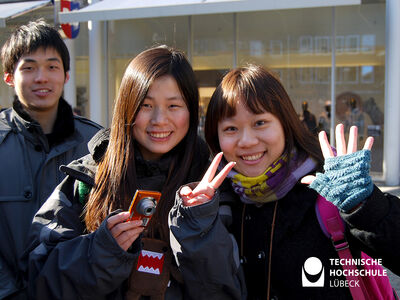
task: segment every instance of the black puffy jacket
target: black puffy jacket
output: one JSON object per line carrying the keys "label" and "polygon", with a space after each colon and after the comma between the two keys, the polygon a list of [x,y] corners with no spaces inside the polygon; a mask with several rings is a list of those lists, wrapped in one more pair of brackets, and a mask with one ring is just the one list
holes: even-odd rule
{"label": "black puffy jacket", "polygon": [[[218,189],[212,201],[198,206],[186,207],[182,205],[182,201],[178,195],[176,202],[170,213],[170,230],[177,242],[173,244],[173,250],[186,284],[189,299],[247,299],[251,300],[266,299],[268,281],[270,277],[270,299],[282,299],[286,300],[297,299],[352,299],[348,287],[334,285],[345,284],[345,277],[334,271],[342,268],[332,263],[331,259],[339,259],[338,255],[329,238],[325,236],[319,224],[315,211],[315,204],[317,193],[301,183],[296,184],[286,196],[276,202],[269,203],[259,206],[252,204],[243,204],[227,181]],[[360,208],[351,213],[341,215],[347,224],[346,236],[355,259],[363,251],[375,258],[381,258],[383,265],[400,275],[400,199],[392,195],[384,194],[376,187]],[[305,261],[311,257],[317,257],[321,262],[325,273],[324,287],[303,287],[302,272]],[[271,243],[271,227],[274,209],[277,203],[277,208],[273,238]],[[268,255],[272,244],[272,257],[270,261]],[[271,272],[267,271],[270,262]]]}
{"label": "black puffy jacket", "polygon": [[[30,234],[29,255],[29,290],[32,297],[39,299],[124,299],[127,281],[139,252],[137,247],[132,251],[127,252],[120,248],[108,229],[104,220],[96,231],[88,234],[83,219],[84,204],[79,197],[79,182],[84,182],[88,186],[93,186],[97,165],[93,157],[100,157],[105,150],[108,142],[107,132],[102,132],[94,137],[95,142],[90,144],[92,153],[62,168],[67,175],[66,179],[60,184],[35,216]],[[140,189],[154,190],[161,190],[169,169],[169,157],[163,157],[157,162],[146,161],[142,159],[138,151],[135,151],[136,169],[138,185]],[[195,159],[189,173],[190,180],[198,180],[208,165],[209,152],[204,142],[198,138],[198,147],[196,147]],[[166,293],[166,299],[177,299],[175,295],[180,295],[181,288],[177,282],[172,282]]]}

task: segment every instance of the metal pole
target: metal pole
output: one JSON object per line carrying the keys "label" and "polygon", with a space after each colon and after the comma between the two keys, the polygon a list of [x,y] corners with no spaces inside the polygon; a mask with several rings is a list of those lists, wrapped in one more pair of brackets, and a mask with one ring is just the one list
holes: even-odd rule
{"label": "metal pole", "polygon": [[237,42],[238,38],[237,37],[238,33],[237,20],[237,14],[235,13],[233,13],[233,68],[236,68],[238,63],[237,52]]}
{"label": "metal pole", "polygon": [[400,74],[400,3],[398,0],[386,0],[386,38],[385,77],[385,102],[384,135],[384,156],[383,171],[386,184],[390,186],[400,185],[400,135],[399,131],[400,125],[400,86],[399,82]]}
{"label": "metal pole", "polygon": [[55,0],[53,2],[53,12],[54,22],[54,26],[55,28],[58,24],[58,20],[57,15],[58,17],[57,9],[57,5]]}
{"label": "metal pole", "polygon": [[102,85],[103,81],[103,62],[102,55],[103,49],[101,40],[102,40],[100,21],[88,21],[89,29],[89,91],[90,113],[90,119],[104,126],[103,109],[104,101]]}
{"label": "metal pole", "polygon": [[331,21],[332,26],[331,47],[331,102],[331,113],[330,136],[330,144],[334,146],[335,140],[335,130],[336,108],[335,110],[336,103],[335,88],[336,80],[335,76],[336,72],[336,39],[335,16],[335,7],[332,7],[332,23]]}
{"label": "metal pole", "polygon": [[69,51],[70,57],[70,69],[69,73],[70,77],[68,82],[64,85],[64,98],[74,109],[77,105],[76,90],[76,59],[75,44],[75,40],[73,39],[66,38],[64,41]]}
{"label": "metal pole", "polygon": [[187,57],[190,63],[193,64],[192,58],[193,54],[193,29],[192,20],[192,16],[189,15],[188,18],[188,44]]}
{"label": "metal pole", "polygon": [[108,21],[104,21],[103,28],[103,41],[104,63],[104,73],[103,79],[104,85],[104,91],[105,113],[105,122],[107,129],[109,126],[110,113],[109,104],[110,106],[109,99],[109,58],[108,37]]}

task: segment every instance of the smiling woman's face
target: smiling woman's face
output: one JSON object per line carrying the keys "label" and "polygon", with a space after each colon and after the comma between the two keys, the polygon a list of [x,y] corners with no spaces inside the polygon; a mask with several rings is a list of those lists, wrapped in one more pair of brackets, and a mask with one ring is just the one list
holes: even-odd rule
{"label": "smiling woman's face", "polygon": [[280,121],[273,114],[266,112],[259,114],[255,114],[248,110],[242,103],[242,101],[238,101],[236,108],[236,114],[231,117],[223,119],[218,123],[218,134],[219,144],[226,160],[236,162],[235,170],[243,175],[250,177],[255,177],[261,175],[283,152],[285,148],[285,140],[284,131]]}
{"label": "smiling woman's face", "polygon": [[173,149],[187,134],[189,127],[190,113],[175,79],[169,75],[165,75],[155,80],[151,85],[144,101],[135,120],[135,124],[133,128],[134,137],[139,144],[139,148],[145,160],[154,160],[158,159],[164,154]]}

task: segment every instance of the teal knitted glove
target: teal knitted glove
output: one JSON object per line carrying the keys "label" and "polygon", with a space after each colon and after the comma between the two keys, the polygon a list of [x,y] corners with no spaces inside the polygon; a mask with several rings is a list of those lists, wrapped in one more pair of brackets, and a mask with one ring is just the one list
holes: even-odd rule
{"label": "teal knitted glove", "polygon": [[363,201],[372,193],[373,187],[372,181],[369,173],[371,157],[370,150],[362,150],[350,154],[328,158],[325,159],[324,169],[326,173],[317,173],[316,178],[309,186],[335,205],[341,210],[345,212],[349,211]]}

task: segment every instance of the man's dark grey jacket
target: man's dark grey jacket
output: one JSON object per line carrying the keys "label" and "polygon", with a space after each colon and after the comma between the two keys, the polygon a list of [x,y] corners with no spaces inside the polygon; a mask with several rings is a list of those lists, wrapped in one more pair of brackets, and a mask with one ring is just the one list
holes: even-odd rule
{"label": "man's dark grey jacket", "polygon": [[22,267],[19,259],[23,253],[28,232],[35,213],[65,176],[58,168],[88,153],[87,142],[102,127],[84,118],[73,115],[72,110],[65,100],[60,99],[57,117],[52,133],[48,135],[44,134],[39,124],[31,118],[22,108],[18,100],[14,101],[13,107],[0,112],[0,223],[0,299],[7,297],[11,299],[25,299],[24,288],[25,284],[20,271]]}

